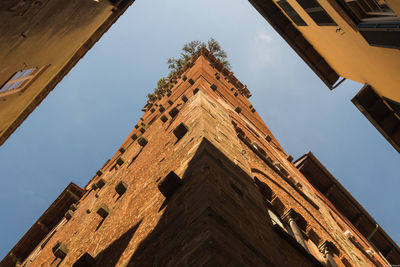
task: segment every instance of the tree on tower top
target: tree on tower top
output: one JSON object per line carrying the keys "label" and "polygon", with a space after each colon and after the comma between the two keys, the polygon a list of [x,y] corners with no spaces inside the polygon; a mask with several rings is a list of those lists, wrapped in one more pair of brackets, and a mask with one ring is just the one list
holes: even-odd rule
{"label": "tree on tower top", "polygon": [[184,45],[180,54],[179,58],[172,57],[167,59],[168,69],[170,69],[170,72],[167,77],[162,78],[158,81],[157,86],[152,93],[147,96],[149,100],[151,100],[156,97],[157,93],[161,91],[164,88],[171,88],[172,84],[169,83],[169,79],[182,68],[183,68],[188,61],[203,47],[207,48],[212,55],[216,58],[229,70],[231,69],[231,65],[227,59],[227,53],[223,50],[218,42],[214,39],[210,38],[207,43],[202,42],[197,40],[190,42]]}

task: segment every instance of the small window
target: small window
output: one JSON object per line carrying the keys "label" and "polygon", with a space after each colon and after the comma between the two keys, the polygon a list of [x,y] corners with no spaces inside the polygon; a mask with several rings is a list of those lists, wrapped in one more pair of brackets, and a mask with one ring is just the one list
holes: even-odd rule
{"label": "small window", "polygon": [[18,71],[4,84],[0,88],[0,94],[6,94],[15,92],[19,91],[23,89],[41,73],[47,66],[39,68],[36,67]]}
{"label": "small window", "polygon": [[322,26],[337,26],[337,25],[324,9],[322,8],[316,0],[296,0],[299,4],[310,16],[315,22],[317,25]]}
{"label": "small window", "polygon": [[284,229],[285,229],[285,228],[282,222],[278,216],[278,215],[275,214],[272,210],[268,209],[268,213],[271,219],[273,225],[277,225]]}
{"label": "small window", "polygon": [[290,18],[297,26],[307,26],[307,24],[305,22],[293,8],[286,0],[281,0],[276,3],[285,11],[285,12]]}

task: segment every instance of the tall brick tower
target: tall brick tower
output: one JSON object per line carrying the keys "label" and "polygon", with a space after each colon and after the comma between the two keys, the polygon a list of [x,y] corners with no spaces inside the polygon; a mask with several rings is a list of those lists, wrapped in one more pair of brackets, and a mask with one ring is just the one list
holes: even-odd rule
{"label": "tall brick tower", "polygon": [[113,157],[100,169],[83,190],[71,183],[1,262],[0,266],[216,266],[385,266],[399,262],[399,248],[371,217],[320,163],[312,153],[308,153],[292,164],[292,156],[287,155],[249,102],[250,92],[203,47],[181,71],[171,78],[175,84],[172,89],[161,92],[155,100],[146,104],[143,116]]}

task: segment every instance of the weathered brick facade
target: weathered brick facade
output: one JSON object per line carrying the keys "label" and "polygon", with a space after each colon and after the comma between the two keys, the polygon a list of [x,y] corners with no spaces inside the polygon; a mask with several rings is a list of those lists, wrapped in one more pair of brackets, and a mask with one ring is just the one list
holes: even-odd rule
{"label": "weathered brick facade", "polygon": [[[342,266],[386,266],[386,262],[380,253],[332,203],[326,196],[313,186],[282,148],[249,102],[250,92],[206,50],[202,49],[173,79],[175,83],[173,88],[162,93],[157,100],[148,103],[144,108],[145,113],[128,137],[115,154],[96,174],[85,188],[83,196],[73,205],[64,209],[66,213],[55,225],[31,228],[23,238],[31,243],[19,242],[0,264],[0,266],[323,266],[327,264]],[[46,214],[56,208],[54,203],[35,225],[42,224]],[[397,247],[394,243],[392,252],[397,253]]]}

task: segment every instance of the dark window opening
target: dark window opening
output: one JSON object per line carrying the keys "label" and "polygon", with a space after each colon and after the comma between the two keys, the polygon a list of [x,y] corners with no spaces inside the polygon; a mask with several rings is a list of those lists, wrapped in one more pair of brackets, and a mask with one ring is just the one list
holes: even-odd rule
{"label": "dark window opening", "polygon": [[349,13],[356,23],[371,21],[398,21],[396,14],[385,4],[379,2],[375,0],[339,0],[339,4]]}
{"label": "dark window opening", "polygon": [[158,115],[155,116],[150,120],[149,125],[150,125],[156,120],[157,116]]}
{"label": "dark window opening", "polygon": [[180,123],[173,131],[174,135],[177,137],[178,141],[188,132],[188,128],[184,123]]}
{"label": "dark window opening", "polygon": [[285,11],[285,12],[290,19],[298,26],[307,26],[307,25],[303,19],[300,16],[286,0],[281,0],[276,3]]}
{"label": "dark window opening", "polygon": [[364,22],[357,25],[360,32],[367,42],[372,46],[400,49],[400,22],[393,22],[387,23],[379,22],[375,23],[369,22]]}
{"label": "dark window opening", "polygon": [[317,25],[322,26],[338,26],[335,22],[328,14],[319,4],[316,0],[296,0],[303,9],[307,12]]}

